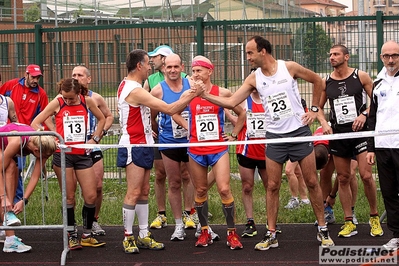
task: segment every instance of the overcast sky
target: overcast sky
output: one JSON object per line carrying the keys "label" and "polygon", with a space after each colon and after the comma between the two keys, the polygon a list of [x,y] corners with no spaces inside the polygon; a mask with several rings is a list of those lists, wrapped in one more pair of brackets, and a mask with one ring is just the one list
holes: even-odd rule
{"label": "overcast sky", "polygon": [[349,7],[344,10],[347,12],[353,11],[352,10],[352,0],[333,0],[337,2],[345,5]]}

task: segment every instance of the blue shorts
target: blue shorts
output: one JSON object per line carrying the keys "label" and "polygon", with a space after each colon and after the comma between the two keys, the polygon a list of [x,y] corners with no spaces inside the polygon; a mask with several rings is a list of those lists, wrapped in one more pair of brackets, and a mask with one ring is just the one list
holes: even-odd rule
{"label": "blue shorts", "polygon": [[204,167],[212,166],[216,164],[221,157],[227,152],[228,152],[228,149],[226,149],[226,150],[219,153],[213,154],[203,155],[199,155],[193,154],[188,152],[188,154],[195,162]]}
{"label": "blue shorts", "polygon": [[130,148],[118,148],[117,166],[120,167],[124,168],[131,163],[133,163],[137,166],[141,167],[145,169],[152,169],[153,165],[154,157],[154,152],[153,147],[134,147]]}

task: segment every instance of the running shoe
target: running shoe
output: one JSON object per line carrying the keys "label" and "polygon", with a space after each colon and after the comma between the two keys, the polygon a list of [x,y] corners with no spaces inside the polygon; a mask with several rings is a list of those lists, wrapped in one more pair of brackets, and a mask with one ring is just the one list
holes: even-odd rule
{"label": "running shoe", "polygon": [[136,244],[135,239],[133,235],[128,235],[130,236],[125,236],[124,241],[123,239],[123,244],[124,252],[130,254],[139,253],[139,249]]}
{"label": "running shoe", "polygon": [[138,249],[139,248],[154,250],[161,250],[165,248],[164,244],[156,241],[152,235],[149,231],[146,237],[142,238],[139,235],[137,242]]}
{"label": "running shoe", "polygon": [[358,233],[356,229],[356,225],[351,221],[345,221],[345,224],[341,227],[342,229],[338,234],[339,237],[350,237],[356,235]]}
{"label": "running shoe", "polygon": [[21,225],[21,221],[17,218],[14,212],[10,211],[5,213],[3,223],[4,226],[19,226]]}
{"label": "running shoe", "polygon": [[[208,225],[208,231],[211,235],[213,241],[217,241],[221,239],[220,238],[219,235],[212,230],[211,226]],[[201,229],[201,224],[197,224],[197,228],[196,230],[195,237],[198,238],[201,234],[202,230]]]}
{"label": "running shoe", "polygon": [[183,218],[184,228],[187,229],[195,229],[196,227],[196,225],[191,215],[186,214],[188,213],[183,212]]}
{"label": "running shoe", "polygon": [[353,222],[356,226],[358,223],[357,217],[356,216],[354,212],[352,214]]}
{"label": "running shoe", "polygon": [[[275,229],[276,233],[281,234],[282,232],[281,226],[277,225],[276,226],[276,231]],[[266,227],[267,231],[269,231],[268,226],[266,223]]]}
{"label": "running shoe", "polygon": [[245,226],[246,227],[241,236],[244,237],[253,237],[257,235],[257,230],[255,225],[253,221],[248,221]]}
{"label": "running shoe", "polygon": [[21,242],[18,238],[19,237],[14,237],[14,240],[10,242],[5,241],[4,243],[3,252],[10,253],[14,252],[18,253],[22,253],[30,251],[32,248],[32,247]]}
{"label": "running shoe", "polygon": [[82,249],[82,245],[80,243],[78,239],[77,234],[73,233],[69,234],[68,235],[68,246],[70,250],[75,250]]}
{"label": "running shoe", "polygon": [[329,235],[329,233],[328,228],[322,228],[318,231],[317,236],[317,240],[321,242],[321,246],[323,247],[327,247],[334,246],[335,244]]}
{"label": "running shoe", "polygon": [[97,223],[99,222],[93,222],[92,227],[92,234],[96,236],[105,235],[105,230],[103,230],[99,224]]}
{"label": "running shoe", "polygon": [[150,228],[156,229],[160,229],[167,226],[167,218],[166,216],[162,214],[158,214],[158,215],[153,221],[150,225]]}
{"label": "running shoe", "polygon": [[104,246],[106,243],[102,241],[98,241],[94,236],[94,235],[91,234],[87,236],[82,235],[81,240],[81,245],[87,247],[97,247]]}
{"label": "running shoe", "polygon": [[180,225],[176,225],[175,228],[174,232],[171,237],[171,241],[175,241],[179,240],[181,241],[185,239],[186,234],[184,230],[184,225],[182,224]]}
{"label": "running shoe", "polygon": [[277,248],[278,246],[278,242],[277,237],[273,236],[270,232],[267,232],[262,240],[263,241],[261,241],[255,245],[255,250],[265,251],[271,248]]}
{"label": "running shoe", "polygon": [[235,229],[233,230],[228,232],[227,239],[227,246],[231,248],[230,249],[234,250],[238,249],[242,249],[243,247],[242,243],[240,242],[240,238],[237,234]]}
{"label": "running shoe", "polygon": [[297,198],[291,197],[289,201],[288,200],[288,204],[283,208],[289,209],[293,209],[298,208],[300,204],[298,199]]}
{"label": "running shoe", "polygon": [[370,235],[374,237],[377,236],[382,236],[384,233],[380,223],[380,219],[379,216],[372,216],[374,217],[370,217],[369,222],[371,228],[370,231]]}
{"label": "running shoe", "polygon": [[208,231],[208,229],[203,229],[201,232],[200,236],[198,238],[197,242],[195,244],[196,247],[206,247],[211,244],[213,243],[213,241],[211,235]]}
{"label": "running shoe", "polygon": [[391,250],[395,251],[399,249],[399,238],[392,238],[390,241],[383,245],[383,247],[387,250]]}
{"label": "running shoe", "polygon": [[192,219],[196,225],[199,223],[198,213],[196,211],[191,214]]}

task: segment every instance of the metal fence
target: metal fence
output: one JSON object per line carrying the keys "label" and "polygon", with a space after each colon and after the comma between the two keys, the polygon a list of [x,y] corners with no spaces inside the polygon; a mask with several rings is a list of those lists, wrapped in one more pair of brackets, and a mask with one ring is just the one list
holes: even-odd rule
{"label": "metal fence", "polygon": [[[245,57],[245,43],[251,36],[260,35],[265,37],[273,44],[273,54],[277,59],[293,60],[318,73],[323,76],[332,71],[329,62],[329,49],[334,44],[342,44],[348,47],[351,54],[350,65],[356,67],[369,73],[374,78],[383,65],[379,59],[380,49],[385,40],[399,40],[399,16],[384,16],[380,11],[374,16],[350,17],[327,17],[221,21],[204,22],[202,18],[189,22],[167,23],[127,24],[122,25],[80,26],[62,24],[58,27],[46,24],[35,25],[30,29],[6,30],[0,31],[0,71],[3,81],[22,76],[27,64],[36,63],[43,67],[44,75],[41,81],[51,100],[56,95],[55,86],[61,78],[70,77],[73,67],[77,65],[85,65],[90,69],[92,77],[90,88],[104,96],[117,121],[116,88],[126,74],[125,60],[127,53],[133,49],[140,48],[150,51],[162,44],[167,44],[183,57],[186,72],[190,74],[191,59],[198,54],[206,55],[216,65],[212,82],[235,91],[240,85],[251,69]],[[105,172],[117,172],[115,164],[116,150],[107,150],[105,154]],[[300,81],[299,83],[303,98],[309,103],[312,92],[310,85]],[[118,136],[107,136],[103,142],[116,144]],[[234,163],[231,169],[237,169]]]}

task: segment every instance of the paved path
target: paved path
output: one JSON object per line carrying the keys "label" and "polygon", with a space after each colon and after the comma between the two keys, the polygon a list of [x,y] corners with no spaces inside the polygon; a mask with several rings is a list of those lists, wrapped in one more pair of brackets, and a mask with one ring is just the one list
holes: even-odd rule
{"label": "paved path", "polygon": [[[100,238],[107,242],[106,246],[98,248],[84,248],[80,250],[70,252],[65,265],[138,265],[142,266],[157,265],[227,265],[318,265],[318,252],[319,244],[316,238],[316,227],[310,224],[281,224],[283,232],[278,236],[279,242],[279,247],[265,251],[254,251],[254,245],[260,241],[266,230],[264,225],[258,225],[258,237],[241,239],[245,249],[239,250],[230,250],[226,245],[225,226],[215,225],[211,227],[220,234],[221,240],[205,248],[199,248],[194,246],[195,241],[194,230],[186,230],[187,236],[186,241],[173,242],[169,240],[175,226],[171,225],[165,228],[152,231],[156,239],[165,243],[165,250],[159,251],[140,250],[140,254],[124,254],[122,247],[123,230],[122,226],[104,227],[107,235]],[[19,254],[13,253],[1,253],[0,258],[0,265],[59,265],[61,260],[62,244],[62,231],[54,231],[22,230],[16,232],[25,242],[33,247],[32,252]],[[357,226],[359,234],[350,238],[340,238],[336,237],[341,225],[331,225],[330,228],[336,245],[381,245],[390,240],[391,234],[384,223],[385,236],[376,238],[369,236],[369,224],[362,224]],[[244,225],[238,225],[239,232],[243,231]]]}

